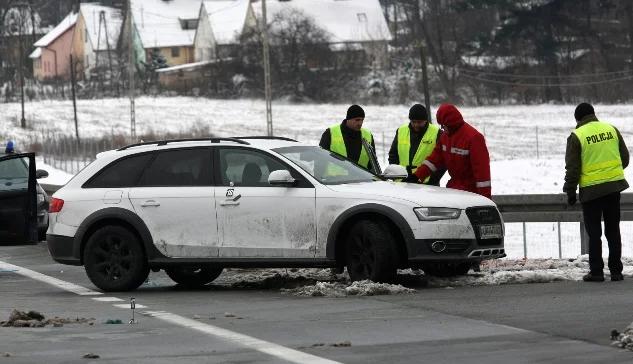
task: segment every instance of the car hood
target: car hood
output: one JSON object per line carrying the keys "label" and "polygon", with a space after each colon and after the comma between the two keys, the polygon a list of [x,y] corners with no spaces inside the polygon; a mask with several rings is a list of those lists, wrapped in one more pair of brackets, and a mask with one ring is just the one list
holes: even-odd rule
{"label": "car hood", "polygon": [[446,207],[463,209],[473,206],[495,206],[493,201],[478,194],[447,188],[408,183],[380,181],[369,182],[334,185],[327,185],[330,189],[350,196],[359,195],[365,195],[369,198],[378,196],[406,200],[422,206],[433,207]]}

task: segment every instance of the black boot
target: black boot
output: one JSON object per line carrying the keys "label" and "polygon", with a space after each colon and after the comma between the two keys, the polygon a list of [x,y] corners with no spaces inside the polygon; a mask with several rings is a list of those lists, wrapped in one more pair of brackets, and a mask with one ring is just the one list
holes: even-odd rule
{"label": "black boot", "polygon": [[613,281],[622,281],[624,279],[623,274],[619,273],[612,273],[611,276],[610,280]]}
{"label": "black boot", "polygon": [[588,282],[601,282],[605,281],[604,275],[595,275],[591,273],[589,273],[583,276],[583,281]]}

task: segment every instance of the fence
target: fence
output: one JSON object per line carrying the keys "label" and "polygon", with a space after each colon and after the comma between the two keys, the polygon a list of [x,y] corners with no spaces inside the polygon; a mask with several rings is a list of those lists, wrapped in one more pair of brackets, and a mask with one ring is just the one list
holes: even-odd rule
{"label": "fence", "polygon": [[[543,194],[541,195],[506,195],[492,196],[502,215],[505,223],[522,223],[524,257],[527,257],[527,246],[526,223],[547,222],[553,222],[557,223],[559,258],[562,258],[561,222],[580,222],[579,231],[581,245],[581,254],[588,254],[588,237],[585,230],[580,203],[573,206],[567,206],[567,196],[564,194]],[[627,193],[621,195],[621,221],[633,221],[633,194]]]}
{"label": "fence", "polygon": [[79,144],[75,138],[63,135],[59,136],[48,135],[40,139],[31,140],[31,146],[36,145],[41,152],[44,163],[71,174],[76,174],[84,167],[95,159],[97,154],[105,151],[118,148],[125,145],[126,141],[121,138],[108,138],[96,139],[84,138]]}

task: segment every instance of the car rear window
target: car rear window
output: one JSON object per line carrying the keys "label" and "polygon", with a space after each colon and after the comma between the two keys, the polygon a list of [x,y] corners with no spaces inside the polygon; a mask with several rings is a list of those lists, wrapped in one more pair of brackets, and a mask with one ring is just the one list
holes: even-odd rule
{"label": "car rear window", "polygon": [[145,170],[138,184],[139,187],[192,186],[212,186],[211,171],[211,152],[208,148],[200,149],[174,150],[159,152],[157,156]]}
{"label": "car rear window", "polygon": [[147,154],[136,155],[118,160],[110,164],[103,169],[94,177],[84,184],[83,188],[113,188],[134,187],[139,179],[141,174],[150,160],[154,155],[150,153],[145,153]]}

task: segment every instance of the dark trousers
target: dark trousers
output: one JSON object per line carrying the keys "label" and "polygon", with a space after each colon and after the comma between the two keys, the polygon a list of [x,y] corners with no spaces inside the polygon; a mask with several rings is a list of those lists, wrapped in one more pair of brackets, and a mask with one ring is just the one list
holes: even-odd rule
{"label": "dark trousers", "polygon": [[611,274],[621,274],[623,267],[621,260],[621,237],[619,223],[620,225],[620,193],[616,192],[587,202],[582,204],[584,221],[586,230],[589,237],[589,260],[590,270],[593,275],[603,275],[604,264],[602,256],[602,244],[601,240],[602,232],[601,220],[604,219],[605,232],[605,236],[608,242],[609,251],[608,266]]}

